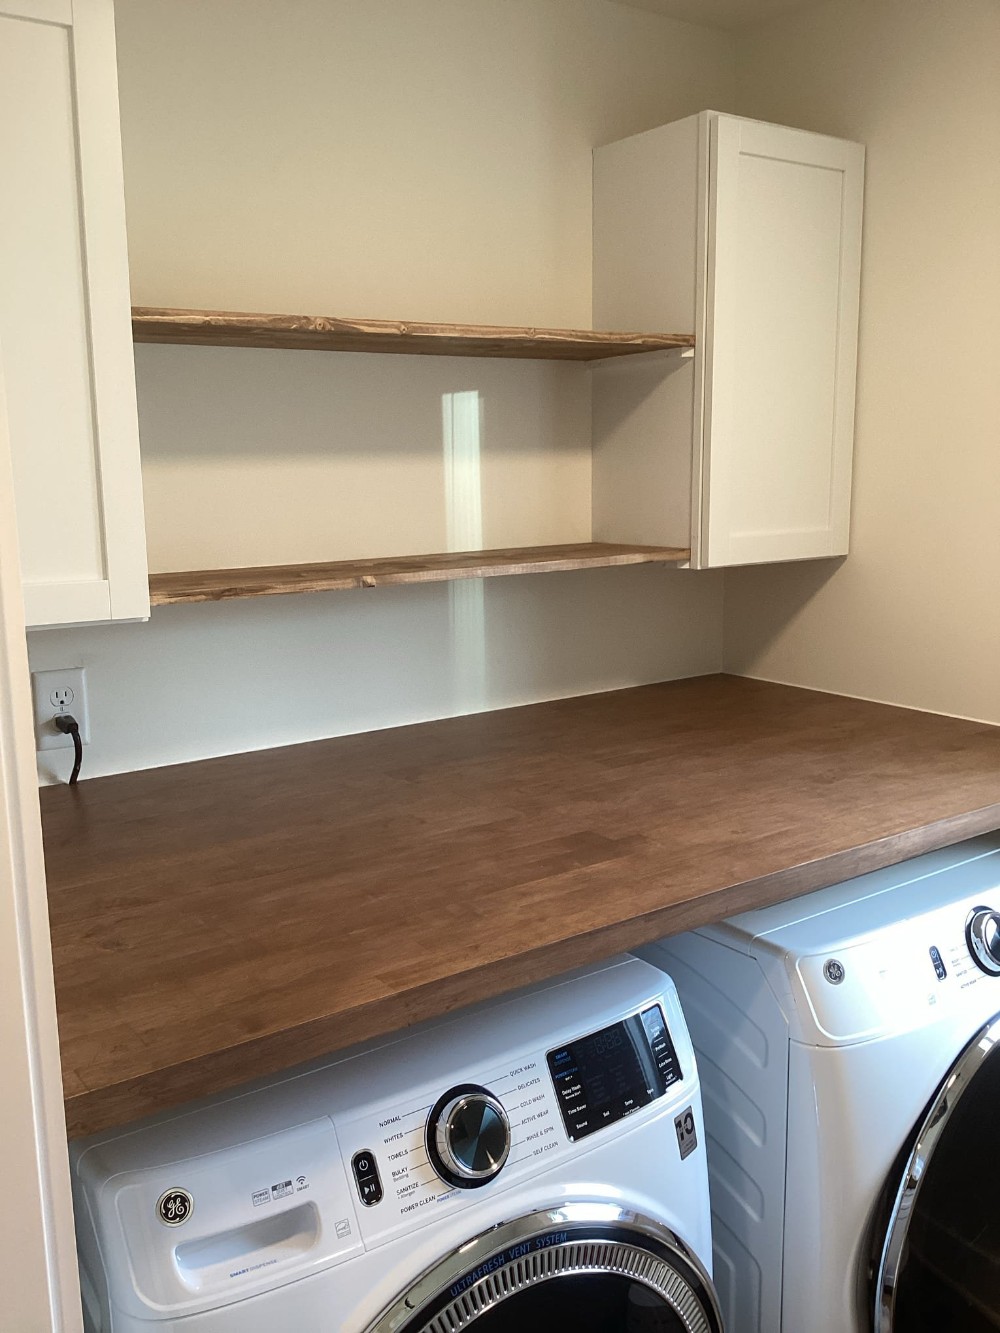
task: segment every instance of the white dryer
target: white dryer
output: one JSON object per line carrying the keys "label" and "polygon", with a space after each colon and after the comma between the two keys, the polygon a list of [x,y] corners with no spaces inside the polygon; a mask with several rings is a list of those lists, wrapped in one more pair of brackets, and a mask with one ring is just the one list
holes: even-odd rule
{"label": "white dryer", "polygon": [[101,1333],[443,1333],[474,1325],[475,1333],[569,1329],[585,1333],[722,1333],[710,1275],[711,1237],[700,1091],[693,1052],[673,984],[659,970],[625,957],[419,1028],[265,1084],[75,1145],[72,1153],[82,1279],[88,1328]]}
{"label": "white dryer", "polygon": [[1000,1133],[1000,837],[992,834],[653,946],[643,956],[672,971],[697,1051],[704,1095],[713,1208],[716,1277],[728,1333],[995,1333],[1000,1326],[1000,1194],[995,1187],[993,1159]]}

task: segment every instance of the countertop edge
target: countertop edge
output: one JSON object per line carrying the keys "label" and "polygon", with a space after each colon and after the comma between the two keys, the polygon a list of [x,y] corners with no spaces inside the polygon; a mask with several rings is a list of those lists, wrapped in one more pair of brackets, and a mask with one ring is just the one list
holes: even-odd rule
{"label": "countertop edge", "polygon": [[624,916],[620,921],[399,992],[391,997],[344,1010],[111,1085],[65,1096],[68,1137],[81,1137],[202,1098],[290,1068],[360,1042],[376,1039],[411,1024],[441,1015],[675,933],[705,925],[748,910],[764,907],[1000,828],[999,803],[955,814],[747,881],[724,886],[637,916]]}

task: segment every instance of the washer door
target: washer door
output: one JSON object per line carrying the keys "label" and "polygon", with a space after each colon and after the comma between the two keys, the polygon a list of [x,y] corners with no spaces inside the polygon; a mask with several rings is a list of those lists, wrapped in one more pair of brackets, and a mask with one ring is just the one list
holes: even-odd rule
{"label": "washer door", "polygon": [[994,1187],[994,1156],[1000,1128],[1000,1014],[973,1039],[951,1069],[929,1109],[899,1183],[879,1266],[875,1298],[874,1333],[937,1333],[953,1329],[968,1333],[995,1333],[1000,1327],[1000,1193]]}
{"label": "washer door", "polygon": [[538,1329],[566,1329],[578,1333],[722,1333],[721,1315],[710,1279],[695,1255],[667,1228],[615,1204],[570,1204],[530,1214],[487,1231],[426,1272],[403,1296],[371,1325],[368,1333],[451,1333],[474,1324],[476,1333],[523,1333]]}

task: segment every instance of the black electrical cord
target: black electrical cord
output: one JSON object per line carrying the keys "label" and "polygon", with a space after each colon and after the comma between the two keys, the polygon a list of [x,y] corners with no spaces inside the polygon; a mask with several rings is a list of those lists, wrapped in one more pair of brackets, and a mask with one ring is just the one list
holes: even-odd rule
{"label": "black electrical cord", "polygon": [[69,780],[69,785],[76,785],[82,764],[83,746],[78,721],[70,714],[57,714],[53,719],[57,730],[63,734],[72,735],[74,747],[74,765]]}

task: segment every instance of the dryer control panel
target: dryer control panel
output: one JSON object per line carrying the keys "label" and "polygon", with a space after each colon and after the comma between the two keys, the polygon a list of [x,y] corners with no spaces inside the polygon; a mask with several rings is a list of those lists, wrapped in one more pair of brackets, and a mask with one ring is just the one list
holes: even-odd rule
{"label": "dryer control panel", "polygon": [[967,900],[950,903],[896,922],[892,927],[793,961],[794,974],[808,1008],[796,1011],[798,1023],[808,1011],[816,1023],[816,1032],[798,1032],[798,1039],[840,1042],[870,1039],[891,1031],[903,1031],[965,1008],[988,1017],[1000,1004],[1000,894],[996,890]]}

